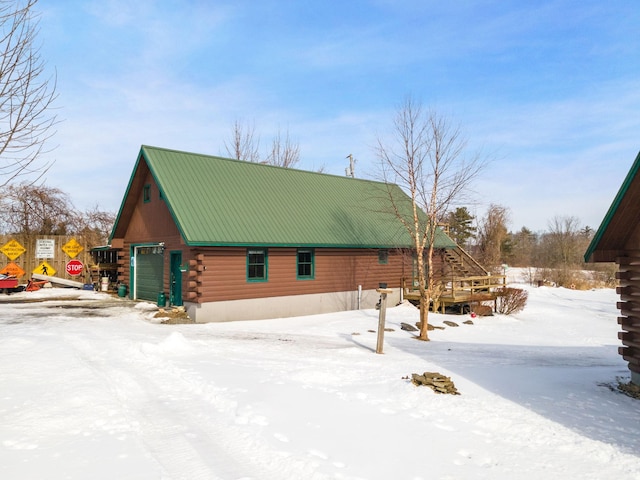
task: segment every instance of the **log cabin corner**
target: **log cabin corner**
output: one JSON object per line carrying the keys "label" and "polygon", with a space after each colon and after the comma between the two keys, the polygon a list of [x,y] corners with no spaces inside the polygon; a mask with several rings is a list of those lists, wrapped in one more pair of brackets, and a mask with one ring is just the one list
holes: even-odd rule
{"label": "log cabin corner", "polygon": [[[410,198],[396,185],[298,170],[142,145],[110,237],[110,247],[118,252],[118,282],[127,286],[129,298],[164,303],[165,294],[170,305],[184,306],[190,318],[198,323],[297,316],[374,307],[380,297],[376,290],[382,282],[394,291],[388,301],[397,303],[413,289],[403,287],[404,282],[412,283],[415,265],[411,239],[391,207],[390,194],[406,208],[410,207]],[[442,230],[437,229],[435,268],[450,273],[469,260]]]}
{"label": "log cabin corner", "polygon": [[621,330],[617,335],[623,345],[619,349],[619,353],[628,364],[632,383],[640,386],[640,173],[640,152],[636,158],[587,250],[584,257],[586,262],[614,262],[619,266],[615,277],[620,281],[616,291],[620,296],[620,300],[617,304],[621,314],[618,319]]}

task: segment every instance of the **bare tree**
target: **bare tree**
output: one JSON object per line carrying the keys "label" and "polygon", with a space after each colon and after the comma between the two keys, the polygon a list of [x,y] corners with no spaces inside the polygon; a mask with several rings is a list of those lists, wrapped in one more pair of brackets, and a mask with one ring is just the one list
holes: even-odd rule
{"label": "bare tree", "polygon": [[78,222],[74,233],[83,235],[87,244],[91,246],[98,246],[106,244],[117,215],[113,212],[101,211],[97,205],[87,210],[78,218]]}
{"label": "bare tree", "polygon": [[460,200],[463,193],[481,170],[484,164],[477,155],[470,157],[463,155],[466,145],[458,127],[453,125],[444,117],[431,110],[425,110],[420,103],[408,97],[399,108],[393,123],[391,139],[387,144],[378,137],[377,154],[381,161],[384,180],[387,184],[397,184],[411,197],[410,214],[405,214],[407,205],[402,205],[402,198],[395,197],[392,188],[387,189],[396,216],[412,239],[416,255],[418,282],[420,297],[420,339],[428,340],[428,317],[429,305],[436,288],[433,264],[434,246],[438,221],[455,201]]}
{"label": "bare tree", "polygon": [[581,254],[587,248],[580,248],[585,245],[581,241],[580,226],[580,222],[578,218],[574,216],[554,216],[548,223],[548,233],[545,240],[548,245],[548,250],[547,259],[551,268],[561,268],[574,267],[580,265],[583,260]]}
{"label": "bare tree", "polygon": [[45,145],[55,132],[52,129],[57,122],[57,116],[51,113],[53,103],[57,96],[56,91],[55,77],[45,78],[45,65],[35,44],[38,21],[33,11],[37,0],[14,1],[0,0],[0,187],[5,187],[18,177],[27,175],[37,172],[41,175],[49,165],[38,165],[36,161],[45,151]]}
{"label": "bare tree", "polygon": [[499,271],[499,267],[502,263],[503,259],[503,250],[505,242],[508,238],[509,208],[491,203],[486,213],[479,223],[477,238],[477,245],[479,261],[484,265],[495,271]]}
{"label": "bare tree", "polygon": [[59,189],[42,185],[36,185],[30,182],[21,182],[23,183],[9,185],[5,191],[2,201],[2,209],[0,213],[0,219],[6,233],[30,235],[64,235],[72,232],[77,223],[77,219],[74,214],[74,210],[68,195]]}
{"label": "bare tree", "polygon": [[97,205],[83,212],[76,212],[68,194],[57,188],[34,184],[30,182],[8,185],[0,202],[0,233],[31,235],[82,235],[89,246],[97,246],[105,244],[115,221],[116,216],[115,212],[101,211]]}
{"label": "bare tree", "polygon": [[259,145],[259,138],[255,134],[255,127],[253,124],[249,126],[245,125],[240,121],[236,120],[233,125],[230,143],[224,142],[227,153],[230,157],[235,159],[252,162],[260,162]]}
{"label": "bare tree", "polygon": [[263,157],[260,155],[259,138],[256,134],[254,125],[247,126],[240,121],[236,120],[233,125],[231,138],[229,142],[224,142],[227,155],[235,159],[257,163],[261,163],[288,168],[294,167],[300,160],[300,149],[299,144],[292,141],[287,130],[284,135],[279,130],[273,139],[270,151]]}
{"label": "bare tree", "polygon": [[300,160],[300,149],[299,144],[291,141],[288,129],[283,137],[279,129],[273,140],[271,151],[267,157],[265,163],[272,165],[288,168],[294,167]]}

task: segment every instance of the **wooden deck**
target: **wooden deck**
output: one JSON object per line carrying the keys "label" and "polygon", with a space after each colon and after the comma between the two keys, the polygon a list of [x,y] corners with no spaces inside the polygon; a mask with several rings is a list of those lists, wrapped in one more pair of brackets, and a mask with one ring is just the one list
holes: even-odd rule
{"label": "wooden deck", "polygon": [[[506,277],[503,275],[488,275],[484,276],[456,277],[448,280],[443,286],[444,288],[441,294],[434,299],[431,310],[444,313],[446,309],[459,305],[463,314],[462,309],[465,305],[493,301],[495,311],[495,301],[497,297],[496,289],[506,286]],[[418,301],[420,297],[418,289],[411,286],[407,287],[405,279],[403,279],[403,292],[404,298],[410,301]]]}

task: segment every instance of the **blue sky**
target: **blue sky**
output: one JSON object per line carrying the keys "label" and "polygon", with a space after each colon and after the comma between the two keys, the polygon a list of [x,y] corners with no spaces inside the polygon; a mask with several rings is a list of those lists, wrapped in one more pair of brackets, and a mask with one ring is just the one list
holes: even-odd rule
{"label": "blue sky", "polygon": [[399,105],[408,94],[458,124],[468,142],[469,155],[481,151],[492,162],[474,184],[475,202],[466,204],[472,213],[481,217],[491,202],[511,208],[511,229],[545,230],[553,216],[575,215],[582,224],[597,228],[640,148],[640,6],[631,1],[466,1],[396,0],[314,1],[257,0],[185,1],[111,0],[87,1],[39,0],[41,53],[49,70],[57,74],[59,124],[53,142],[58,147],[46,158],[55,161],[46,181],[68,192],[79,210],[98,205],[102,210],[118,210],[141,144],[224,156],[234,121],[254,125],[264,151],[279,129],[301,145],[301,168],[343,175],[349,153],[357,159],[356,176],[376,179],[378,165],[373,146],[388,130]]}

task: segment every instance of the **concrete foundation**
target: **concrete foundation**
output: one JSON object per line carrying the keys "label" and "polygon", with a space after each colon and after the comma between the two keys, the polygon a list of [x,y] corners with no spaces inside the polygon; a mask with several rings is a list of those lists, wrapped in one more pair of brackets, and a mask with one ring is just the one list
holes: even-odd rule
{"label": "concrete foundation", "polygon": [[[354,310],[358,309],[358,291],[353,291],[305,295],[297,295],[229,301],[214,302],[199,304],[191,302],[185,302],[185,309],[190,318],[198,323],[269,319],[320,314],[342,311]],[[360,309],[367,309],[374,308],[380,297],[376,290],[363,290],[360,302]],[[400,302],[400,289],[393,289],[393,293],[387,296],[387,306],[393,306]]]}

